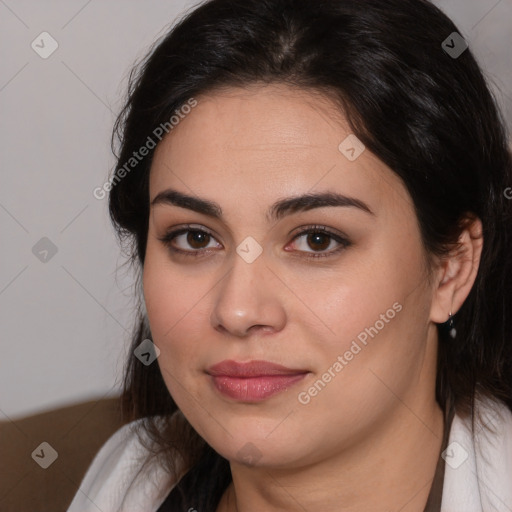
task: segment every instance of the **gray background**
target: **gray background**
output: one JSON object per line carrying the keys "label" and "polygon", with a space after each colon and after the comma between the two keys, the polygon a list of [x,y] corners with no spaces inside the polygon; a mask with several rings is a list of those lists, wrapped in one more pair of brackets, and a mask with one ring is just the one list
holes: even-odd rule
{"label": "gray background", "polygon": [[[107,214],[107,199],[97,200],[91,191],[102,185],[114,163],[110,150],[110,131],[125,92],[128,72],[136,60],[144,56],[149,46],[193,2],[175,1],[80,0],[70,1],[0,0],[0,150],[1,154],[0,219],[0,419],[15,418],[82,400],[111,396],[118,393],[134,315],[132,292],[133,277],[123,263]],[[507,120],[512,126],[512,0],[445,0],[435,2],[455,21],[494,85]],[[49,58],[43,60],[30,45],[44,31],[50,33],[60,46]],[[41,262],[31,250],[42,237],[47,237],[57,249],[56,254],[48,253],[47,262]]]}

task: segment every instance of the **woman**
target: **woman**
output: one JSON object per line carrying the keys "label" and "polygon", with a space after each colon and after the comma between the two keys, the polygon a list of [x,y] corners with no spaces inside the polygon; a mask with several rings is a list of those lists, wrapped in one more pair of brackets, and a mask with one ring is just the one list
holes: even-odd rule
{"label": "woman", "polygon": [[69,511],[272,511],[283,510],[445,512],[512,511],[512,204],[506,193],[512,185],[512,166],[504,126],[478,65],[452,22],[426,0],[211,0],[194,9],[156,46],[132,79],[128,102],[116,125],[120,146],[117,169],[110,186],[110,214],[139,271],[142,285],[141,311],[126,372],[123,406],[129,423],[108,440],[91,465]]}

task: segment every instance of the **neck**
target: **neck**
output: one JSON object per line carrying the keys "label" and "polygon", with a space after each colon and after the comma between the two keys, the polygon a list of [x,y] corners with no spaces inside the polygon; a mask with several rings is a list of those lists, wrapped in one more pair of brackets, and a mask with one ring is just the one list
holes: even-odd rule
{"label": "neck", "polygon": [[396,407],[374,433],[345,450],[310,466],[285,470],[268,467],[248,467],[231,462],[233,480],[225,493],[217,510],[224,512],[254,512],[263,510],[267,512],[315,510],[326,512],[366,512],[370,510],[399,510],[403,512],[423,512],[435,473],[443,438],[444,424],[443,412],[435,401],[428,404],[418,404],[413,410],[398,399]]}

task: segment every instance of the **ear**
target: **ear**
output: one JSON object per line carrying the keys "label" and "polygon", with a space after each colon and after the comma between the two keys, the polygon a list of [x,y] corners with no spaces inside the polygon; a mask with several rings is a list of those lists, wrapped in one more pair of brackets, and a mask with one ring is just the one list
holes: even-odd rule
{"label": "ear", "polygon": [[433,323],[445,323],[449,318],[449,313],[455,314],[460,308],[467,297],[475,281],[479,266],[483,244],[482,224],[479,218],[468,216],[465,227],[458,239],[459,247],[455,249],[446,256],[442,257],[436,270],[430,318]]}

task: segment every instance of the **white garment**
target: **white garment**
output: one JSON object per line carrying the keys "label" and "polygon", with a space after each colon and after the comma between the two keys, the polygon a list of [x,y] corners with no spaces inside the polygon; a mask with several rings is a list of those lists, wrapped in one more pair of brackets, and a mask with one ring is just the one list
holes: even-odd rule
{"label": "white garment", "polygon": [[[442,499],[441,512],[512,512],[512,412],[500,402],[481,401],[476,404],[481,413],[482,423],[475,420],[475,443],[471,435],[470,420],[463,420],[456,414],[453,419],[447,448],[445,452],[445,473]],[[173,486],[158,459],[154,459],[143,472],[139,471],[147,452],[132,429],[142,421],[137,420],[122,427],[107,440],[93,460],[67,512],[155,512],[166,498]],[[496,430],[494,436],[481,427],[483,422]]]}

